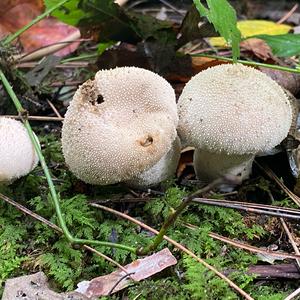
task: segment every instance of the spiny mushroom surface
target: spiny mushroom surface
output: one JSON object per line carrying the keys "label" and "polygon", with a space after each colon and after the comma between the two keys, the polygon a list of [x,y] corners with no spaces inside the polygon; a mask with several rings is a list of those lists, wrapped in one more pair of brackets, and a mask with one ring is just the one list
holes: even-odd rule
{"label": "spiny mushroom surface", "polygon": [[[249,176],[252,161],[255,154],[260,151],[268,151],[278,144],[287,136],[292,121],[292,109],[287,97],[281,87],[274,81],[261,72],[249,67],[238,64],[225,64],[210,68],[197,74],[186,85],[178,102],[179,122],[178,132],[183,144],[195,146],[195,168],[197,176],[201,179],[212,180],[227,173],[234,175],[239,175],[243,178]],[[240,164],[245,164],[241,171]]]}
{"label": "spiny mushroom surface", "polygon": [[21,122],[11,119],[4,117],[0,117],[0,158],[0,183],[8,184],[17,179],[28,174],[32,170],[35,168],[38,162],[38,158],[26,129]]}
{"label": "spiny mushroom surface", "polygon": [[62,132],[62,143],[63,153],[67,164],[75,176],[87,183],[100,185],[111,184],[128,180],[134,176],[148,169],[158,162],[171,148],[173,142],[177,136],[176,129],[178,118],[174,91],[168,82],[158,75],[148,70],[132,67],[126,67],[99,71],[96,75],[94,81],[89,80],[77,90],[65,116]]}
{"label": "spiny mushroom surface", "polygon": [[124,182],[129,186],[136,188],[142,188],[154,186],[161,182],[166,180],[174,175],[177,168],[180,156],[181,146],[180,139],[177,137],[174,141],[170,150],[153,166],[147,170],[135,176],[128,181]]}

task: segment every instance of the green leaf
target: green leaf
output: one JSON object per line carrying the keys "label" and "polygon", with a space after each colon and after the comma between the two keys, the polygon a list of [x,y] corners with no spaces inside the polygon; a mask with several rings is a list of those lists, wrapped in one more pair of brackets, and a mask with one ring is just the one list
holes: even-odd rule
{"label": "green leaf", "polygon": [[281,57],[289,57],[300,54],[300,34],[284,34],[282,35],[256,35],[255,37],[263,40],[271,47],[273,54],[278,56]]}
{"label": "green leaf", "polygon": [[[70,0],[64,5],[59,9],[55,10],[51,15],[68,24],[73,26],[77,24],[80,19],[84,17],[84,12],[80,9],[78,7],[79,0]],[[44,0],[45,5],[47,10],[48,9],[52,7],[57,4],[57,0]]]}
{"label": "green leaf", "polygon": [[201,4],[200,0],[193,0],[194,4],[198,11],[201,16],[205,16],[214,26],[217,32],[219,32],[232,47],[233,58],[235,63],[240,54],[240,50],[239,46],[241,39],[241,34],[237,26],[237,20],[236,13],[233,7],[225,0],[206,0],[208,6],[208,10],[203,4]]}

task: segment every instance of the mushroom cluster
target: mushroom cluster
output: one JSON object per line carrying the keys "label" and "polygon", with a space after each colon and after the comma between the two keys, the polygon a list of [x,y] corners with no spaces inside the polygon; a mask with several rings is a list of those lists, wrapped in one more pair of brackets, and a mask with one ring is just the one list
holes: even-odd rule
{"label": "mushroom cluster", "polygon": [[109,70],[102,70],[97,73],[94,80],[90,80],[85,83],[77,90],[65,116],[62,132],[62,148],[66,163],[75,176],[87,183],[101,185],[123,182],[137,186],[143,185],[150,186],[168,177],[176,168],[179,158],[180,148],[176,130],[178,122],[178,117],[174,90],[166,80],[151,71],[134,67],[123,67]]}
{"label": "mushroom cluster", "polygon": [[[187,146],[195,146],[194,163],[197,178],[208,182],[225,175],[239,176],[242,180],[249,177],[254,157],[259,152],[268,151],[281,142],[288,134],[292,119],[292,109],[286,94],[278,84],[260,71],[238,64],[225,64],[210,68],[197,74],[186,84],[176,107],[175,94],[169,83],[157,74],[141,68],[127,67],[99,71],[94,79],[86,82],[76,92],[66,114],[62,132],[62,149],[67,164],[74,175],[87,183],[102,185],[124,182],[132,187],[146,187],[155,185],[171,176],[175,171],[179,160],[181,145],[180,140]],[[177,124],[179,137],[177,136]]]}
{"label": "mushroom cluster", "polygon": [[35,168],[38,162],[38,158],[36,152],[28,134],[25,128],[21,122],[5,117],[0,117],[0,145],[1,143],[0,154],[1,159],[0,162],[0,184],[9,184],[15,180],[21,177],[26,175]]}
{"label": "mushroom cluster", "polygon": [[282,88],[274,81],[266,75],[256,69],[238,64],[223,64],[200,72],[187,83],[179,99],[178,104],[179,121],[178,132],[183,144],[196,147],[194,155],[194,165],[197,177],[204,181],[211,181],[225,174],[239,176],[242,180],[249,177],[254,156],[259,152],[270,150],[281,142],[288,134],[292,119],[292,110],[288,99]]}

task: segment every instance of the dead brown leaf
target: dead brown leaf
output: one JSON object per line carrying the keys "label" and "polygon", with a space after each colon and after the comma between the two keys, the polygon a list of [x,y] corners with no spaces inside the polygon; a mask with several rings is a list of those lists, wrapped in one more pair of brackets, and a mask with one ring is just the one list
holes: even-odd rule
{"label": "dead brown leaf", "polygon": [[[51,17],[48,17],[39,22],[23,33],[19,38],[25,52],[31,52],[37,49],[53,44],[68,40],[68,38],[75,34],[79,35],[79,30],[76,28],[63,23]],[[7,35],[16,31],[27,24],[43,12],[44,8],[42,0],[6,0],[1,3],[0,12],[0,39]],[[78,47],[79,43],[76,42],[71,44],[66,43],[66,47],[56,53],[56,55],[63,56],[73,52]]]}
{"label": "dead brown leaf", "polygon": [[127,273],[120,269],[110,274],[102,276],[95,278],[89,282],[80,283],[78,291],[88,297],[103,296],[116,292],[128,286],[131,280],[140,281],[162,271],[164,269],[177,263],[177,261],[168,248],[166,248],[150,256],[148,256],[142,259],[139,259],[125,266],[124,269],[126,269]]}
{"label": "dead brown leaf", "polygon": [[240,43],[241,48],[251,52],[257,57],[263,60],[272,59],[273,57],[271,48],[270,48],[266,42],[260,39],[254,38],[250,38]]}

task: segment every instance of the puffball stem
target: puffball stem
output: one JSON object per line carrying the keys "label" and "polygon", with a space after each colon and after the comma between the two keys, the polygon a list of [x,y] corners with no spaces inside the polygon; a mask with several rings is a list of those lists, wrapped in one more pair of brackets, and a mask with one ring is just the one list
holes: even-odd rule
{"label": "puffball stem", "polygon": [[[194,153],[194,167],[196,175],[200,181],[206,182],[210,182],[222,176],[230,175],[239,177],[241,181],[249,178],[251,171],[254,158],[254,154],[248,154],[240,155],[228,154],[224,152],[214,152],[203,149],[196,149]],[[230,185],[225,185],[221,188],[229,188],[230,191]]]}
{"label": "puffball stem", "polygon": [[65,236],[71,243],[80,244],[96,245],[109,247],[116,248],[128,251],[135,253],[136,249],[132,247],[120,244],[118,244],[102,241],[91,240],[74,238],[68,229],[63,216],[59,202],[59,198],[56,191],[54,184],[52,180],[51,175],[41,150],[37,139],[33,132],[33,131],[27,118],[27,112],[22,106],[19,100],[13,90],[2,70],[0,68],[0,78],[6,90],[13,102],[19,114],[21,115],[23,123],[26,129],[37,154],[43,170],[46,177],[49,188],[54,204],[56,212],[58,218],[58,222]]}

